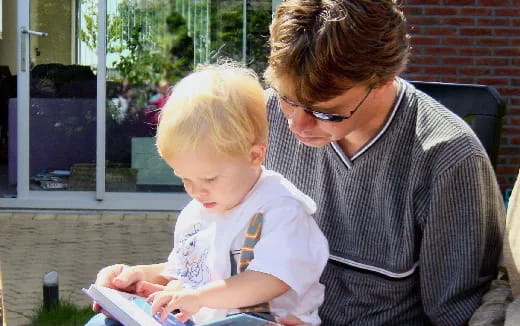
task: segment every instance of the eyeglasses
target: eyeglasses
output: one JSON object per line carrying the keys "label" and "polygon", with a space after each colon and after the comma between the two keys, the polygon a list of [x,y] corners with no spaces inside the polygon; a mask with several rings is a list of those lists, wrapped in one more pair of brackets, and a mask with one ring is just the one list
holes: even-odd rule
{"label": "eyeglasses", "polygon": [[286,97],[279,94],[278,89],[272,88],[275,92],[280,100],[292,107],[298,107],[304,110],[304,112],[310,115],[316,119],[327,122],[337,122],[335,123],[341,122],[352,117],[352,116],[363,104],[368,97],[372,90],[371,87],[366,94],[356,107],[350,111],[348,115],[344,115],[332,113],[327,113],[314,110],[300,104],[294,102],[290,100]]}

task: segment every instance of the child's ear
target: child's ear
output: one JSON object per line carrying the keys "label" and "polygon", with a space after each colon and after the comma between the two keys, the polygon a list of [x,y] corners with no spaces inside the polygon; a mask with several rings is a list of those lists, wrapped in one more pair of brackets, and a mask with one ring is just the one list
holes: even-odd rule
{"label": "child's ear", "polygon": [[255,167],[260,167],[263,162],[265,158],[266,152],[266,145],[264,144],[258,143],[254,143],[251,148],[250,153],[250,155],[251,165]]}

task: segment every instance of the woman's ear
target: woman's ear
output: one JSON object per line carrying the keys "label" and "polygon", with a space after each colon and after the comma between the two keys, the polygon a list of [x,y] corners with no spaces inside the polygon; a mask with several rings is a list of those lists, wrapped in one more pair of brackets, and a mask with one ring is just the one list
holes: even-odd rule
{"label": "woman's ear", "polygon": [[266,152],[266,145],[264,144],[258,143],[254,143],[251,148],[250,153],[250,157],[251,165],[254,167],[260,167],[263,162],[265,158]]}

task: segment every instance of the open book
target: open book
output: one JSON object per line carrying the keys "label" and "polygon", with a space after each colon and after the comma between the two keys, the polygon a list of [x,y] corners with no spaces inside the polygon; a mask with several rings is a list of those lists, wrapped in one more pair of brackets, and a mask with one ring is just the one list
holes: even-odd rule
{"label": "open book", "polygon": [[[87,289],[83,289],[83,292],[96,302],[116,319],[125,326],[191,326],[196,325],[191,321],[183,323],[171,313],[163,324],[159,322],[159,315],[151,316],[151,304],[141,297],[112,289],[93,284]],[[231,326],[235,325],[252,326],[275,326],[279,324],[254,316],[240,313],[215,321],[197,325],[206,326]]]}

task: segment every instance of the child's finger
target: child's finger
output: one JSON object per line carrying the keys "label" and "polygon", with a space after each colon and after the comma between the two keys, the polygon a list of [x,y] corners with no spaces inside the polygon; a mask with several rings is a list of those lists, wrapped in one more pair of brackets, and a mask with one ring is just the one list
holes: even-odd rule
{"label": "child's finger", "polygon": [[159,292],[155,292],[153,293],[148,296],[147,295],[146,301],[148,302],[152,302],[157,294]]}
{"label": "child's finger", "polygon": [[190,315],[182,311],[178,313],[174,316],[177,318],[182,322],[185,323],[192,317]]}
{"label": "child's finger", "polygon": [[151,308],[152,314],[153,315],[154,315],[163,309],[164,306],[170,301],[170,297],[166,295],[162,295],[159,293],[155,293],[157,294],[153,294],[154,296]]}
{"label": "child's finger", "polygon": [[164,308],[163,306],[163,308],[160,319],[163,324],[165,322],[169,314],[173,311],[178,308],[177,303],[176,305],[176,300],[171,297],[170,296],[170,300]]}

